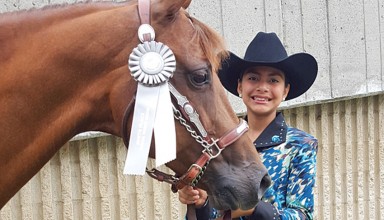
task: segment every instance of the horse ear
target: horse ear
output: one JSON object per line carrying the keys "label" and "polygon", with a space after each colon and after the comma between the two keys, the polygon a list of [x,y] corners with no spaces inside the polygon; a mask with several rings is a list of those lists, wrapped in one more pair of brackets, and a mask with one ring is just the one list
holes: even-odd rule
{"label": "horse ear", "polygon": [[185,0],[185,1],[182,7],[185,9],[187,9],[191,2],[191,0]]}
{"label": "horse ear", "polygon": [[152,0],[151,3],[151,7],[153,19],[156,20],[162,17],[166,17],[169,18],[176,14],[181,8],[182,8],[186,9],[189,5],[191,2],[191,0]]}

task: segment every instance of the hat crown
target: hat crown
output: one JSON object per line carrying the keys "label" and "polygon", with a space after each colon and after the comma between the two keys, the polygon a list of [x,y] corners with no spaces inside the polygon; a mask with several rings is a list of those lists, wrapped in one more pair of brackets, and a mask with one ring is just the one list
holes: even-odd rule
{"label": "hat crown", "polygon": [[245,54],[244,60],[248,61],[259,62],[278,62],[283,60],[288,57],[287,53],[284,47],[279,39],[275,33],[269,33],[259,32],[252,41],[248,47]]}

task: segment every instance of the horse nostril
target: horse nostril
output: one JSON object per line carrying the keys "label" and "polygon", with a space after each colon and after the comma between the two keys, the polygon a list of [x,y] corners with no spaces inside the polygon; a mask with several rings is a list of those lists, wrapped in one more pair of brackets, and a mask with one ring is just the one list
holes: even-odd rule
{"label": "horse nostril", "polygon": [[265,192],[269,187],[271,184],[271,178],[267,173],[262,179],[260,185],[258,193],[258,197],[260,198],[258,198],[260,201],[263,196]]}

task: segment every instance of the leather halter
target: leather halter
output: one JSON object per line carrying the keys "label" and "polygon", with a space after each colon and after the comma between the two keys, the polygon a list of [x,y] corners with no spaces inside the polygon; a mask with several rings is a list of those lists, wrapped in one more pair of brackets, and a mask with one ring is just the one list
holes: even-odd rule
{"label": "leather halter", "polygon": [[[185,109],[193,109],[192,105],[189,102],[184,96],[182,96],[187,102],[178,102],[178,107],[173,106],[174,112],[174,117],[182,124],[195,140],[203,146],[202,155],[190,167],[186,173],[180,177],[173,175],[167,174],[156,169],[146,170],[148,175],[155,179],[169,183],[172,185],[172,191],[175,192],[187,185],[195,186],[201,178],[210,161],[220,155],[221,151],[241,137],[248,129],[247,121],[240,119],[238,126],[224,134],[220,139],[214,139],[208,135],[203,138],[200,133],[198,133],[191,127],[197,127],[194,125],[190,126],[191,122],[191,118],[188,114]],[[134,96],[129,103],[124,113],[122,124],[122,136],[124,143],[127,147],[129,142],[127,129],[128,119],[133,107],[135,100]],[[174,100],[180,100],[177,94],[175,95],[173,90],[171,88],[171,93]],[[173,87],[170,83],[169,87]]]}
{"label": "leather halter", "polygon": [[[187,172],[183,175],[179,177],[164,173],[156,169],[146,170],[148,175],[160,181],[163,181],[172,184],[172,191],[175,192],[187,185],[195,186],[201,178],[206,168],[210,161],[220,155],[221,151],[241,137],[248,129],[247,123],[243,120],[241,120],[238,126],[224,134],[221,138],[217,139],[209,136],[205,130],[199,118],[199,116],[191,104],[185,96],[183,96],[169,83],[171,93],[173,100],[177,102],[177,107],[173,104],[174,117],[183,125],[195,140],[203,146],[202,154],[195,163],[191,165]],[[133,107],[135,100],[134,96],[125,110],[122,123],[122,136],[124,143],[127,147],[129,142],[127,129],[128,119]],[[142,24],[146,23],[149,24],[150,20],[150,0],[139,0],[138,3],[139,14]],[[196,128],[198,132],[195,131]]]}

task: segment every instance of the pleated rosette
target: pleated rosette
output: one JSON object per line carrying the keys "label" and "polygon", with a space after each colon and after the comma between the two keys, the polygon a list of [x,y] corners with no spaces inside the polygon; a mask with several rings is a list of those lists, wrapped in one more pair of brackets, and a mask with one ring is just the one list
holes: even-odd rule
{"label": "pleated rosette", "polygon": [[164,44],[160,42],[151,41],[149,42],[147,41],[138,45],[132,52],[129,57],[129,68],[134,79],[140,83],[147,86],[154,86],[168,81],[172,77],[174,72],[176,68],[176,62],[175,57],[173,53],[169,47]]}

